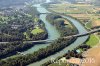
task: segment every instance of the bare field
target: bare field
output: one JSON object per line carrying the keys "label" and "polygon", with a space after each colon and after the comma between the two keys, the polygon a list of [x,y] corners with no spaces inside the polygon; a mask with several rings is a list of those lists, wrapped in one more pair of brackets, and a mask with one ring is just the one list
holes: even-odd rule
{"label": "bare field", "polygon": [[97,20],[93,21],[93,27],[98,26],[100,26],[100,20]]}
{"label": "bare field", "polygon": [[78,19],[79,19],[85,26],[87,22],[91,22],[92,23],[87,23],[92,27],[88,27],[91,28],[96,26],[100,26],[100,19],[98,21],[98,17],[99,19],[100,17],[100,15],[96,14],[96,12],[99,12],[100,8],[98,7],[94,7],[93,5],[87,4],[53,4],[49,6],[51,8],[47,8],[55,12],[61,13],[65,13],[65,14],[69,15]]}
{"label": "bare field", "polygon": [[86,55],[86,59],[92,58],[90,63],[85,63],[81,65],[84,66],[100,66],[100,44],[99,44],[93,48],[89,49],[86,54],[85,57]]}
{"label": "bare field", "polygon": [[66,14],[76,18],[82,18],[86,19],[90,18],[89,15],[85,14]]}
{"label": "bare field", "polygon": [[85,59],[73,58],[72,58],[68,60],[67,61],[67,62],[77,64],[81,66],[100,66],[100,44],[98,44],[98,45],[90,49],[86,52],[84,52],[84,56],[87,57]]}

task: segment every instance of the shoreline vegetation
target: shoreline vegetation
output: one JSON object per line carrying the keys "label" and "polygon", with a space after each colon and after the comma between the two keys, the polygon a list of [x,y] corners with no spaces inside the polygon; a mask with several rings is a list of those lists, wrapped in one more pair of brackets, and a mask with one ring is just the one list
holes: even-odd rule
{"label": "shoreline vegetation", "polygon": [[[89,38],[84,43],[74,49],[70,51],[66,52],[66,54],[63,55],[63,56],[59,56],[59,57],[53,59],[54,62],[51,61],[50,59],[50,60],[44,63],[41,66],[47,66],[50,65],[53,66],[53,65],[59,65],[59,62],[60,62],[60,64],[71,66],[70,65],[76,65],[76,66],[80,66],[76,64],[70,63],[69,62],[66,62],[66,63],[61,63],[61,62],[63,62],[63,60],[60,60],[61,58],[66,57],[66,59],[70,59],[71,57],[76,57],[76,58],[85,58],[82,55],[83,52],[86,51],[92,47],[90,45],[86,44],[90,38],[90,35]],[[80,53],[76,52],[76,50],[79,50],[80,51]],[[76,53],[74,54],[74,53]],[[60,61],[62,61],[60,62]],[[55,62],[55,63],[54,63]]]}
{"label": "shoreline vegetation", "polygon": [[[14,11],[14,9],[11,10],[14,12],[9,14],[3,13],[7,16],[5,17],[10,17],[8,18],[9,20],[10,21],[4,20],[1,18],[2,23],[0,23],[1,27],[0,25],[0,42],[9,42],[18,41],[33,40],[33,41],[36,40],[42,40],[47,39],[48,35],[47,31],[45,27],[45,24],[41,21],[43,20],[40,20],[38,16],[40,16],[37,14],[39,14],[35,7],[27,6],[26,8],[22,9],[21,9],[18,11]],[[10,11],[8,9],[4,9],[6,10]],[[6,21],[7,21],[7,23],[3,23]]]}
{"label": "shoreline vegetation", "polygon": [[78,34],[78,30],[77,29],[70,21],[71,20],[67,20],[67,19],[62,17],[62,16],[55,14],[48,14],[46,18],[47,21],[53,25],[56,26],[56,27],[61,34],[61,37],[72,35]]}
{"label": "shoreline vegetation", "polygon": [[[25,44],[25,41],[33,41],[40,40],[44,40],[48,38],[48,34],[46,29],[45,26],[44,21],[43,23],[41,19],[40,21],[39,17],[38,12],[35,7],[28,6],[23,9],[18,10],[20,11],[14,11],[14,9],[10,9],[13,11],[10,12],[9,9],[5,8],[5,10],[7,10],[11,13],[8,14],[4,13],[5,14],[4,17],[9,17],[8,20],[10,21],[5,20],[7,19],[3,20],[1,17],[2,23],[0,23],[1,26],[0,27],[0,51],[1,52],[0,55],[0,59],[6,58],[6,57],[17,54],[17,52],[25,51],[26,50],[32,47],[36,44],[38,43],[28,43],[26,42]],[[7,21],[7,24],[4,22]],[[27,35],[24,34],[26,33]],[[6,42],[4,43],[1,42]],[[7,42],[9,43],[6,43]]]}
{"label": "shoreline vegetation", "polygon": [[[5,60],[1,60],[0,63],[1,66],[6,66],[4,65],[9,66],[16,66],[23,65],[23,66],[27,65],[31,63],[33,63],[47,57],[53,54],[54,54],[59,51],[68,46],[76,40],[76,37],[68,39],[60,38],[57,40],[51,43],[51,45],[46,47],[47,48],[43,48],[31,54],[28,54],[26,55],[13,58],[10,58]],[[72,29],[65,27],[64,26],[62,21],[62,23],[59,21],[58,25],[60,22],[62,25],[58,30],[61,32],[62,32],[62,36],[66,36],[70,34],[67,32],[68,34],[63,35],[65,33],[63,32],[61,31],[63,27],[66,28],[71,31],[70,32],[71,33],[73,34],[74,32],[74,34],[78,32],[77,31],[75,32],[70,30],[72,30]],[[56,25],[55,25],[56,27],[58,26]],[[66,34],[66,31],[65,32]]]}
{"label": "shoreline vegetation", "polygon": [[[20,52],[20,51],[24,51],[30,48],[31,47],[34,46],[34,43],[25,43],[23,41],[27,40],[27,41],[29,40],[30,41],[30,40],[44,40],[45,39],[48,38],[48,33],[47,33],[47,30],[45,29],[45,24],[39,18],[38,16],[39,16],[39,13],[37,13],[37,10],[36,13],[35,12],[32,12],[34,10],[33,8],[26,11],[27,14],[26,14],[25,17],[23,18],[22,22],[24,23],[23,19],[24,20],[24,18],[26,18],[26,19],[30,19],[29,21],[26,21],[26,23],[28,26],[27,26],[28,28],[25,27],[21,23],[22,27],[21,28],[24,27],[25,29],[21,29],[22,32],[20,32],[20,34],[17,34],[17,31],[20,31],[20,30],[16,30],[16,32],[14,36],[11,36],[11,35],[13,35],[13,33],[10,35],[9,33],[10,33],[10,31],[9,32],[3,31],[2,32],[5,32],[6,34],[0,34],[0,37],[2,37],[2,35],[7,39],[4,39],[2,40],[1,38],[0,41],[5,41],[6,40],[6,41],[14,41],[17,40],[17,42],[11,42],[6,44],[0,44],[0,51],[1,53],[0,53],[0,58],[3,57],[4,55],[7,55],[11,53],[16,54],[19,51]],[[5,60],[0,60],[0,66],[25,66],[27,65],[36,62],[36,61],[39,61],[51,55],[56,53],[56,52],[58,52],[71,44],[77,39],[77,37],[67,38],[68,39],[60,38],[54,41],[54,42],[52,42],[50,46],[47,46],[46,48],[42,48],[37,51],[36,51],[34,53],[31,53],[31,54],[21,55],[21,56],[18,56],[13,58],[9,58]],[[78,34],[78,32],[76,28],[72,23],[70,23],[70,20],[68,20],[62,17],[60,15],[65,15],[65,16],[68,16],[68,15],[66,15],[63,13],[64,14],[56,13],[56,12],[53,12],[53,14],[49,14],[47,15],[46,19],[50,24],[52,24],[53,26],[55,26],[60,33],[61,34],[61,37],[64,37],[64,36],[74,35],[74,34]],[[92,46],[94,46],[93,44],[91,45],[90,43],[91,43],[91,41],[95,40],[93,38],[94,38],[94,36],[89,36],[89,38],[87,39],[87,41],[84,42],[85,43],[72,50],[72,51],[68,51],[69,52],[62,56],[62,57],[59,57],[57,59],[55,59],[55,61],[58,61],[59,59],[63,57],[66,57],[67,59],[70,59],[71,57],[76,57],[76,58],[83,58],[82,53],[92,47]],[[49,61],[40,66],[46,66],[52,64],[51,61]],[[71,16],[69,16],[70,17],[79,21],[79,22],[84,26],[84,24],[82,24],[80,21],[81,21]],[[17,21],[18,22],[20,23],[20,20],[21,18],[19,18],[16,16],[14,15],[15,18],[18,18],[19,21]],[[12,22],[8,23],[11,24],[18,19],[12,20]],[[31,14],[35,14],[30,17],[34,17],[34,18],[29,18]],[[80,53],[76,52],[76,50],[82,51]],[[12,38],[12,39],[6,38],[7,37],[11,36],[10,38]],[[9,25],[5,29],[7,29],[9,27]],[[30,24],[27,24],[28,22],[30,22]],[[74,65],[74,64],[69,64],[69,65]],[[21,39],[18,39],[20,37]],[[56,13],[55,15],[54,13]],[[27,16],[29,17],[27,18]],[[16,23],[14,23],[15,25]],[[84,27],[86,29],[86,27]],[[15,38],[17,36],[17,38]],[[28,15],[26,16],[26,15]],[[34,16],[34,15],[36,15]],[[34,18],[36,18],[34,19]],[[30,26],[30,25],[32,25]],[[36,8],[35,8],[36,9]],[[33,9],[33,10],[32,9]],[[20,14],[19,14],[20,15]],[[34,23],[34,24],[33,23]],[[24,24],[25,25],[25,24]],[[33,25],[32,24],[33,24]],[[3,27],[4,27],[4,26]],[[34,27],[34,28],[33,27]],[[9,30],[9,29],[8,29]],[[88,29],[87,29],[88,30]],[[11,30],[12,31],[12,30]],[[14,30],[13,30],[14,31]],[[9,34],[9,35],[8,34]],[[15,39],[14,38],[15,38]],[[95,39],[96,40],[96,39]],[[21,41],[22,41],[22,42]],[[65,64],[66,65],[66,64]],[[78,66],[78,65],[77,66]]]}
{"label": "shoreline vegetation", "polygon": [[[17,64],[17,66],[21,64],[24,65],[28,65],[29,64],[40,60],[53,54],[56,52],[60,51],[61,50],[72,43],[73,42],[75,41],[75,38],[65,39],[61,38],[59,39],[54,42],[49,46],[45,47],[47,48],[41,49],[31,54],[28,54],[24,56],[14,57],[16,58],[10,58],[6,60],[1,60],[0,63],[1,66],[6,66],[4,65],[11,66],[16,66]],[[9,60],[10,60],[10,61],[9,62]]]}
{"label": "shoreline vegetation", "polygon": [[[95,46],[96,46],[97,42],[98,44],[99,42],[95,35],[90,35],[88,39],[81,45],[76,48],[75,50],[74,48],[75,52],[76,50],[77,49],[83,52],[86,51],[91,48]],[[41,65],[42,66],[49,66],[47,65],[52,66],[57,66],[60,64],[58,63],[55,64],[50,61],[47,61],[47,62]],[[77,20],[83,25],[81,26],[85,26],[84,28],[89,31],[91,30],[89,29],[93,29],[91,28],[88,29],[82,22],[80,22],[80,20],[74,17],[67,15],[68,16],[76,20]],[[64,15],[66,16],[64,13],[62,14],[55,12],[45,7],[45,8],[51,12],[53,12],[57,14]],[[58,61],[59,63],[59,59],[63,58],[61,57],[56,58],[54,61],[57,62]],[[63,64],[64,66],[68,64],[66,63]],[[93,28],[97,28],[98,27],[93,27]],[[71,51],[69,52],[73,52],[73,50]],[[95,42],[92,41],[96,40],[95,41]],[[67,65],[70,66],[70,65],[71,64]],[[48,4],[47,7],[49,6]],[[90,25],[88,26],[90,27]],[[69,54],[68,56],[70,56]],[[44,5],[43,4],[43,6],[44,6]],[[99,38],[99,40],[100,40],[100,39]],[[92,42],[93,42],[93,43],[92,44]],[[86,47],[87,47],[87,48],[86,49]],[[83,50],[84,49],[86,50]],[[68,54],[68,53],[67,52],[67,54]],[[73,64],[72,63],[72,65],[73,65]],[[77,64],[77,66],[78,66],[78,65]],[[57,64],[58,64],[58,65],[57,65]]]}
{"label": "shoreline vegetation", "polygon": [[[27,55],[14,58],[12,58],[5,60],[0,61],[0,63],[2,66],[5,65],[10,66],[17,65],[21,65],[19,64],[26,65],[32,63],[36,61],[40,60],[40,57],[42,59],[55,53],[56,52],[57,52],[65,47],[69,45],[75,41],[75,38],[65,39],[61,38],[59,39],[54,42],[49,46],[47,48],[41,49],[40,50],[35,52],[32,54],[27,54]],[[9,61],[10,59],[10,63]],[[49,50],[49,48],[50,48],[50,49]],[[42,53],[42,54],[41,55],[41,53]],[[21,62],[22,61],[24,62]],[[26,61],[27,61],[27,62],[26,63]],[[13,62],[13,65],[12,64]]]}

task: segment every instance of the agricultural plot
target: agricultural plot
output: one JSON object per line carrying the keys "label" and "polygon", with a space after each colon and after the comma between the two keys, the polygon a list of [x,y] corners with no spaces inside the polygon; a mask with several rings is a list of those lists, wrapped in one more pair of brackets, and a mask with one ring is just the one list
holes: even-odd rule
{"label": "agricultural plot", "polygon": [[90,47],[96,46],[99,42],[99,41],[95,35],[90,35],[90,37],[89,41],[86,42],[86,44],[92,46]]}
{"label": "agricultural plot", "polygon": [[87,27],[85,28],[89,28],[89,29],[96,26],[100,26],[100,15],[98,14],[100,9],[99,7],[96,7],[92,5],[88,4],[51,4],[48,9],[55,12],[59,13],[63,13],[76,18],[76,19],[80,20],[81,23]]}

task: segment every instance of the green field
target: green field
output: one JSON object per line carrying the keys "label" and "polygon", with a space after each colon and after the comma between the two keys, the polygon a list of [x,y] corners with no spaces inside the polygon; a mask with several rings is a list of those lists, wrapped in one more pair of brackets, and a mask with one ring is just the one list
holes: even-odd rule
{"label": "green field", "polygon": [[8,19],[8,17],[0,16],[0,24],[6,23],[6,22]]}
{"label": "green field", "polygon": [[[36,34],[44,32],[44,30],[39,28],[35,28],[37,29],[34,29],[30,32],[34,35],[36,35]],[[27,33],[28,32],[24,32],[24,34],[28,40],[30,39]]]}
{"label": "green field", "polygon": [[86,25],[87,28],[91,28],[92,26],[91,22],[88,22]]}
{"label": "green field", "polygon": [[37,29],[33,29],[31,32],[32,34],[36,34],[44,32],[44,30],[39,28],[35,28]]}
{"label": "green field", "polygon": [[91,46],[92,47],[98,44],[99,42],[99,41],[95,35],[90,35],[90,37],[89,41],[86,42],[86,44]]}
{"label": "green field", "polygon": [[26,37],[26,39],[30,40],[30,39],[27,33],[25,31],[24,34]]}
{"label": "green field", "polygon": [[52,6],[52,3],[49,7],[49,9],[55,12],[61,13],[72,14],[82,13],[86,13],[86,11],[91,11],[93,5],[91,5],[85,4],[87,5],[79,4],[53,4]]}
{"label": "green field", "polygon": [[13,19],[16,19],[12,16],[8,16],[10,17],[5,16],[1,16],[0,14],[0,24],[2,24],[9,23],[7,22]]}

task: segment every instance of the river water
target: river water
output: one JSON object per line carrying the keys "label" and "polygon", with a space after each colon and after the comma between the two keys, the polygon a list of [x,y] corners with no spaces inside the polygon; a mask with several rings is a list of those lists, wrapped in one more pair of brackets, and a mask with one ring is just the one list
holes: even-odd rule
{"label": "river water", "polygon": [[[85,37],[81,37],[77,38],[77,40],[69,46],[60,51],[55,54],[48,57],[40,61],[33,63],[27,66],[39,66],[44,63],[51,59],[52,58],[56,58],[65,54],[68,50],[72,50],[83,43],[87,40],[88,36],[83,36]],[[75,26],[79,32],[79,34],[83,34],[87,32],[87,30],[76,20],[70,17],[66,16],[61,16],[65,18],[66,18],[72,22]],[[40,6],[40,4],[36,5],[34,6],[36,6],[38,11],[41,13],[49,13],[44,7]],[[49,24],[48,23],[46,20],[46,14],[41,14],[40,17],[44,22],[45,24]],[[54,33],[55,34],[51,33],[54,35],[57,35]],[[49,27],[48,26],[48,28],[49,28]],[[51,31],[52,32],[52,29]]]}
{"label": "river water", "polygon": [[[46,18],[46,14],[42,14],[41,16],[40,14],[40,19],[45,23],[45,27],[48,33],[48,38],[45,40],[55,40],[59,38],[60,36],[60,34],[55,27],[48,22],[47,22],[45,18]],[[46,43],[48,44],[44,43],[46,44],[38,44],[27,50],[23,52],[20,52],[24,54],[29,54],[30,52],[30,54],[40,49],[40,48],[44,48],[50,45],[52,43]],[[37,8],[39,12],[44,13],[49,13],[45,8],[41,8],[40,4],[35,5],[33,5],[39,8]],[[19,55],[13,55],[11,56],[10,56],[6,58],[2,59],[5,60],[9,58],[12,58],[17,56],[21,56]]]}
{"label": "river water", "polygon": [[[46,58],[40,61],[30,64],[29,66],[39,66],[44,63],[51,59],[52,57],[56,58],[63,55],[69,50],[71,50],[75,48],[86,41],[88,37],[89,36],[85,36],[83,37],[77,38],[77,40],[69,46],[65,48],[57,53]],[[45,26],[48,32],[48,39],[46,40],[54,40],[59,38],[60,36],[59,32],[57,31],[55,27],[50,24],[46,19],[47,14],[41,14],[40,17],[40,18],[45,24]],[[85,28],[76,20],[73,19],[73,18],[65,16],[61,16],[68,19],[76,26],[76,27],[79,32],[79,34],[82,34],[87,32]],[[21,53],[27,54],[32,53],[35,51],[39,50],[40,48],[44,48],[50,45],[49,43],[47,44],[40,44],[36,45],[29,49]],[[37,7],[37,9],[40,13],[51,13],[44,8],[45,7],[40,6],[40,4],[38,4],[33,6]],[[19,55],[15,55],[7,58],[12,58]]]}
{"label": "river water", "polygon": [[[46,18],[46,14],[42,14],[41,16],[40,14],[40,18],[45,24],[45,26],[48,32],[48,39],[45,40],[55,40],[59,38],[60,36],[59,32],[57,31],[55,27],[48,22],[47,22],[45,18]],[[26,51],[22,52],[23,53],[25,54],[32,53],[35,51],[39,50],[40,48],[44,48],[50,45],[51,44],[40,44],[33,46],[33,47]]]}
{"label": "river water", "polygon": [[[54,26],[49,23],[46,19],[46,14],[41,14],[40,17],[41,20],[45,23],[45,27],[48,33],[48,39],[45,40],[55,40],[59,38],[60,36],[60,34]],[[39,50],[40,48],[44,48],[50,45],[49,43],[45,44],[38,44],[26,51],[23,52],[21,52],[25,54],[32,53],[35,51]],[[43,13],[50,13],[50,12],[46,10],[47,9],[41,7],[40,4],[38,4],[33,6],[37,7],[38,12]]]}

